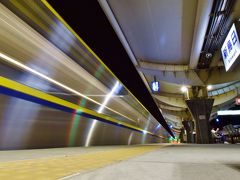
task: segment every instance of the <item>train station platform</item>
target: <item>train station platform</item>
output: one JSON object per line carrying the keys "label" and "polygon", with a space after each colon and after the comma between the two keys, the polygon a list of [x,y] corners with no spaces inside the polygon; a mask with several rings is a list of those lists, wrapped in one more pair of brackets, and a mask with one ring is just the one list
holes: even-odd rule
{"label": "train station platform", "polygon": [[240,176],[240,157],[239,155],[240,145],[236,144],[213,144],[209,145],[183,144],[149,144],[147,145],[121,146],[104,146],[86,147],[64,148],[42,149],[29,150],[5,151],[0,151],[0,179],[59,179],[79,179],[83,180],[87,179],[106,180],[111,179],[118,180],[125,179],[142,179],[181,180],[205,179],[224,180],[228,179],[235,180],[239,180]]}

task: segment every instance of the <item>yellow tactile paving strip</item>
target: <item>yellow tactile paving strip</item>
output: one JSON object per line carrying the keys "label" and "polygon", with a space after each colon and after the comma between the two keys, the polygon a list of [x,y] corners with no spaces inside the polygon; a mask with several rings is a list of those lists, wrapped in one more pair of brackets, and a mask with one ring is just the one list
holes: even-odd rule
{"label": "yellow tactile paving strip", "polygon": [[101,151],[94,152],[75,155],[56,157],[43,158],[27,160],[21,160],[17,161],[7,162],[0,163],[0,179],[3,180],[9,180],[7,179],[14,180],[26,180],[30,179],[39,180],[50,180],[62,178],[69,175],[85,171],[93,170],[113,163],[131,158],[142,154],[148,152],[155,150],[164,146],[156,145],[150,145],[148,146],[126,147],[117,149]]}

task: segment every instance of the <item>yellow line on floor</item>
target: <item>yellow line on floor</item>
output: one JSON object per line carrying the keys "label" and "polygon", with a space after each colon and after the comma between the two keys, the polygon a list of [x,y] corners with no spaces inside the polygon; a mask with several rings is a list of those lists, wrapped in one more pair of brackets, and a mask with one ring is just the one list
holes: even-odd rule
{"label": "yellow line on floor", "polygon": [[93,170],[119,161],[126,160],[133,157],[140,155],[144,153],[152,151],[165,146],[157,145],[146,145],[144,146],[130,146],[117,149],[101,151],[87,153],[77,155],[73,155],[58,157],[41,158],[37,159],[25,160],[21,160],[17,161],[0,163],[0,179],[23,180],[33,179],[36,180],[50,180],[62,178],[73,174],[85,171]]}

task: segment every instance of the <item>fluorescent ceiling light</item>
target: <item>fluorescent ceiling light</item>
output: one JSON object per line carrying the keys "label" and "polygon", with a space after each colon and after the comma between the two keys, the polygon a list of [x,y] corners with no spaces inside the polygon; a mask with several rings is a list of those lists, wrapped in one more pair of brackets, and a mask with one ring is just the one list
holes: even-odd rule
{"label": "fluorescent ceiling light", "polygon": [[217,114],[220,115],[240,115],[240,110],[226,110],[222,111],[218,111]]}
{"label": "fluorescent ceiling light", "polygon": [[182,92],[187,92],[187,90],[188,90],[186,86],[182,86],[181,89]]}
{"label": "fluorescent ceiling light", "polygon": [[208,85],[207,88],[207,90],[212,90],[212,85]]}

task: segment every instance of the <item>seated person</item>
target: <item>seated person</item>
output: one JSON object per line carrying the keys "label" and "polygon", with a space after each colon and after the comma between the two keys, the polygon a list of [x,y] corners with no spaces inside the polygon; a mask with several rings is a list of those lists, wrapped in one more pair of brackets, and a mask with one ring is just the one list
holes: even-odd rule
{"label": "seated person", "polygon": [[222,136],[219,134],[219,128],[216,129],[216,131],[213,127],[211,131],[213,138],[220,139],[221,139]]}

